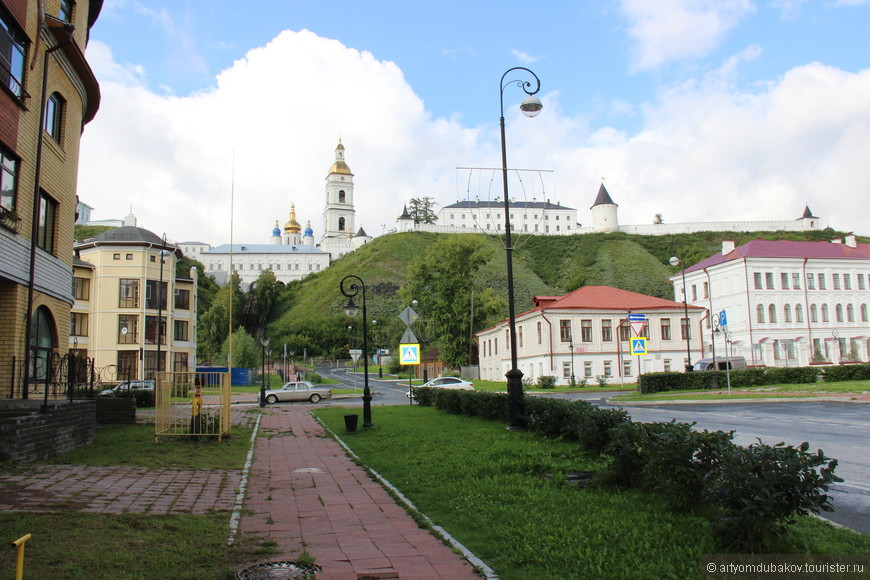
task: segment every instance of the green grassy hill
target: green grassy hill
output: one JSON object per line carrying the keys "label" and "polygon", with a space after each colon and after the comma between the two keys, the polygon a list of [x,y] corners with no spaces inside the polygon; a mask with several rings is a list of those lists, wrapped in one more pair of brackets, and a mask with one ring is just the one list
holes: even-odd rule
{"label": "green grassy hill", "polygon": [[[514,236],[514,255],[515,304],[517,313],[529,310],[534,295],[560,295],[584,285],[605,285],[673,300],[673,289],[667,278],[679,270],[667,264],[671,256],[681,253],[690,265],[721,251],[721,240],[730,239],[739,245],[754,239],[821,241],[844,235],[839,232],[827,230],[811,232],[767,232],[741,233],[706,232],[665,236],[638,236],[619,233],[564,236]],[[304,345],[312,353],[339,353],[359,336],[359,329],[348,330],[349,323],[340,308],[347,300],[339,291],[339,282],[347,275],[359,275],[366,283],[368,317],[379,321],[372,328],[373,341],[382,346],[394,347],[405,328],[397,317],[405,305],[397,294],[405,279],[408,265],[428,252],[444,234],[410,232],[379,237],[358,250],[338,260],[328,269],[288,285],[283,294],[277,316],[269,326],[269,334],[278,344],[291,343],[298,353]],[[480,235],[485,247],[491,247],[493,258],[478,272],[474,281],[475,291],[491,288],[502,296],[507,296],[504,243],[500,236]],[[508,315],[506,311],[486,323],[490,324]]]}

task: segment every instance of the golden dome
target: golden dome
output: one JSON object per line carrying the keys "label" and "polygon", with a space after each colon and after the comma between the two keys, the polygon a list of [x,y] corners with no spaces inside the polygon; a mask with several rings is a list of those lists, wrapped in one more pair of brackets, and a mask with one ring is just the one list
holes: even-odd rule
{"label": "golden dome", "polygon": [[301,226],[296,220],[295,204],[291,204],[291,207],[289,221],[285,224],[284,228],[284,232],[288,234],[297,233],[301,233]]}
{"label": "golden dome", "polygon": [[343,160],[338,160],[333,163],[329,170],[329,174],[336,174],[353,175],[348,165]]}

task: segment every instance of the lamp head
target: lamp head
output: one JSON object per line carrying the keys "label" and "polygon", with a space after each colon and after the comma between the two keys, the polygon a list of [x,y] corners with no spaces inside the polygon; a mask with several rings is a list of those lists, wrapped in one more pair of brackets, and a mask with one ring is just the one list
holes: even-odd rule
{"label": "lamp head", "polygon": [[264,348],[267,348],[268,347],[270,343],[270,339],[267,337],[263,337],[260,342]]}
{"label": "lamp head", "polygon": [[520,109],[526,117],[534,117],[539,114],[543,107],[542,103],[535,95],[530,95],[521,102]]}
{"label": "lamp head", "polygon": [[675,267],[679,265],[680,261],[678,257],[675,256],[670,258],[669,263],[670,265]]}
{"label": "lamp head", "polygon": [[360,308],[354,302],[352,298],[349,298],[347,303],[342,307],[346,315],[350,318],[354,318],[359,312]]}

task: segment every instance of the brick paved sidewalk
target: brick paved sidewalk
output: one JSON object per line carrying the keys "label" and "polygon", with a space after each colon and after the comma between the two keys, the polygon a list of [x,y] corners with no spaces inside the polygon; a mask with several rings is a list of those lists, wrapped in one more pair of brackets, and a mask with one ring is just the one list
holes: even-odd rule
{"label": "brick paved sidewalk", "polygon": [[480,580],[468,563],[426,530],[420,528],[386,491],[349,458],[338,443],[324,435],[323,429],[306,409],[288,405],[270,408],[262,418],[260,435],[257,440],[241,528],[243,532],[267,536],[276,543],[279,554],[270,560],[293,559],[306,550],[323,570],[317,576],[318,580],[350,580],[382,578],[396,578],[405,580]]}

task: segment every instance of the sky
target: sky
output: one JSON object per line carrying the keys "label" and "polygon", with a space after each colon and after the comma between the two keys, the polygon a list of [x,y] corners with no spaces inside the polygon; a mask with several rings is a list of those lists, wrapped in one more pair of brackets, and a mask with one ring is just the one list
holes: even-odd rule
{"label": "sky", "polygon": [[[499,119],[503,102],[511,197],[519,201],[546,200],[577,209],[580,224],[592,224],[589,209],[602,182],[618,205],[620,224],[650,224],[659,213],[665,223],[729,220],[786,220],[799,218],[806,204],[825,226],[870,236],[870,0],[556,0],[531,4],[514,1],[334,0],[328,3],[291,0],[106,0],[85,52],[102,88],[100,111],[81,136],[78,194],[97,220],[121,218],[132,211],[141,226],[174,241],[267,243],[276,221],[283,227],[293,204],[302,227],[310,221],[317,240],[322,233],[325,179],[340,139],[354,177],[355,226],[376,237],[395,228],[395,219],[412,198],[432,197],[438,209],[458,201],[502,199]],[[513,67],[529,68],[539,80],[543,111],[532,120],[520,114],[519,103],[538,86],[533,75]]]}

